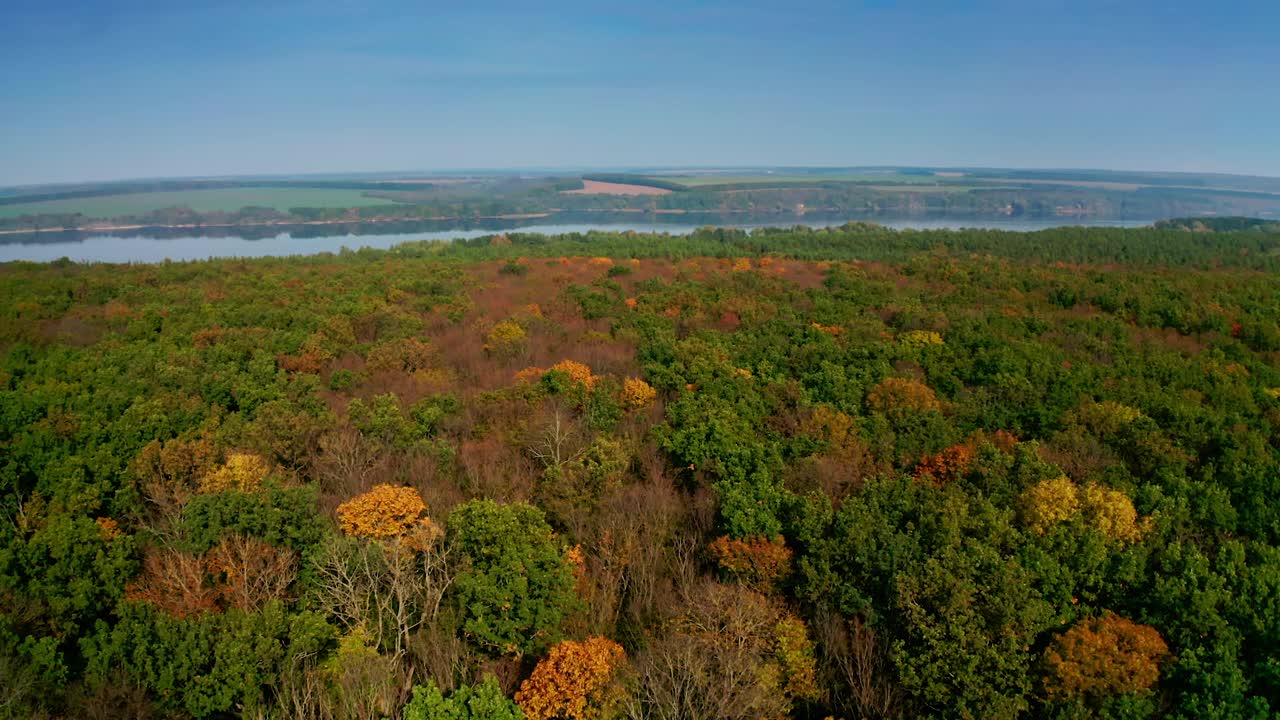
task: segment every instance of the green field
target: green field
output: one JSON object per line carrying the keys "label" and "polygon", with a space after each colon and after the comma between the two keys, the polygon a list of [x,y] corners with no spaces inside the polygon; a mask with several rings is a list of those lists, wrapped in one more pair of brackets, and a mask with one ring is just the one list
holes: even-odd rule
{"label": "green field", "polygon": [[932,185],[942,179],[937,177],[916,175],[905,175],[892,173],[860,174],[803,174],[793,175],[761,173],[763,174],[714,174],[691,176],[663,176],[654,178],[696,188],[711,185],[739,184],[746,185],[769,185],[806,184],[822,182],[884,182]]}
{"label": "green field", "polygon": [[171,207],[186,206],[198,212],[233,211],[249,206],[268,207],[283,211],[296,207],[350,207],[393,204],[389,200],[369,197],[359,190],[312,188],[253,188],[249,187],[124,194],[100,197],[56,200],[8,205],[0,205],[0,217],[15,217],[28,214],[82,213],[87,216],[104,218],[140,214]]}

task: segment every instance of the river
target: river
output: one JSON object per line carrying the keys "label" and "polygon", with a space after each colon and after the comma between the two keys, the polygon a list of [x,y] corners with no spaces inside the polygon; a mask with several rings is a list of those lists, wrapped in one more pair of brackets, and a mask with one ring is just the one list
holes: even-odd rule
{"label": "river", "polygon": [[1150,225],[1155,219],[1107,219],[1064,217],[995,217],[964,215],[924,215],[906,216],[812,213],[804,215],[730,216],[713,214],[642,216],[631,214],[575,214],[522,220],[422,221],[348,225],[323,225],[189,229],[151,228],[106,232],[72,231],[0,235],[0,261],[52,261],[65,257],[78,262],[141,263],[205,259],[213,257],[252,257],[305,255],[365,247],[386,248],[408,241],[462,239],[509,231],[549,234],[580,233],[593,230],[650,232],[684,234],[706,225],[747,228],[804,225],[815,227],[837,226],[852,221],[868,221],[899,229],[993,228],[1015,231],[1030,231],[1066,225],[1124,227]]}

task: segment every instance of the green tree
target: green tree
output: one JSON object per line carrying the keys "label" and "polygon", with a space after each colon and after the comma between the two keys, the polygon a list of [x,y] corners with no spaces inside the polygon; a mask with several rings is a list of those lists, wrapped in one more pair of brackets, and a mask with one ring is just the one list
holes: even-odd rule
{"label": "green tree", "polygon": [[251,535],[273,545],[290,548],[303,555],[317,545],[325,534],[325,524],[317,513],[316,488],[310,486],[286,488],[271,485],[257,492],[231,491],[197,495],[183,509],[180,527],[188,551],[199,553],[207,551],[228,534]]}
{"label": "green tree", "polygon": [[1037,634],[1052,624],[1052,611],[1035,586],[1035,577],[1013,557],[1025,538],[1010,525],[1010,515],[983,499],[970,497],[954,485],[940,487],[907,479],[883,479],[869,482],[861,494],[844,503],[822,539],[812,540],[799,562],[805,598],[850,616],[868,616],[889,645],[897,680],[917,712],[935,717],[1013,718],[1029,709],[1031,647]]}
{"label": "green tree", "polygon": [[122,671],[170,712],[183,712],[195,718],[222,716],[232,712],[248,714],[268,709],[272,701],[269,690],[294,659],[318,654],[333,638],[333,630],[318,613],[287,613],[282,603],[271,603],[257,614],[235,610],[222,614],[201,614],[188,619],[171,618],[146,604],[122,603],[119,620],[113,625],[100,620],[94,632],[79,643],[86,663],[85,676],[90,686],[100,686],[111,681],[116,672]]}
{"label": "green tree", "polygon": [[524,720],[524,714],[515,702],[503,695],[495,678],[489,674],[477,685],[464,685],[446,695],[429,679],[426,686],[414,686],[411,701],[405,707],[402,714],[403,720]]}
{"label": "green tree", "polygon": [[450,593],[461,618],[464,636],[490,653],[522,655],[542,650],[559,639],[561,622],[578,604],[574,591],[575,582],[572,568],[566,557],[566,548],[545,520],[542,511],[523,503],[500,505],[490,500],[474,500],[454,509],[447,521],[447,540],[466,563],[455,579]]}
{"label": "green tree", "polygon": [[0,550],[0,597],[7,598],[0,612],[12,618],[20,628],[41,635],[46,633],[60,637],[74,637],[110,609],[122,595],[126,582],[137,572],[138,560],[133,538],[114,529],[114,523],[59,514],[40,519],[33,531],[15,536],[8,547]]}

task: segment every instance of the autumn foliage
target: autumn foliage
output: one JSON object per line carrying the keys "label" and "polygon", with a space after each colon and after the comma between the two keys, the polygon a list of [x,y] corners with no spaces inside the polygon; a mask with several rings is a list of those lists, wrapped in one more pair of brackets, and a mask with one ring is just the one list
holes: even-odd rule
{"label": "autumn foliage", "polygon": [[1024,521],[1032,531],[1038,534],[1044,534],[1056,525],[1073,517],[1079,510],[1078,488],[1068,477],[1060,477],[1041,481],[1024,492],[1022,498],[1022,512]]}
{"label": "autumn foliage", "polygon": [[944,344],[944,340],[939,333],[933,331],[917,330],[913,330],[902,334],[899,339],[904,346],[916,348],[931,346],[939,346]]}
{"label": "autumn foliage", "polygon": [[514,374],[513,379],[517,384],[524,384],[537,382],[546,372],[546,369],[541,367],[528,367],[520,370]]}
{"label": "autumn foliage", "polygon": [[591,367],[583,363],[571,360],[564,360],[550,367],[548,371],[556,371],[566,373],[573,384],[581,384],[589,388],[593,387],[596,381],[596,377],[592,373]]}
{"label": "autumn foliage", "polygon": [[905,417],[913,414],[939,410],[941,406],[934,391],[926,385],[915,380],[897,377],[890,377],[880,382],[868,393],[867,404],[870,409],[890,417]]}
{"label": "autumn foliage", "polygon": [[377,538],[384,538],[404,535],[417,525],[426,505],[416,490],[408,487],[399,487],[383,484],[338,506],[337,512],[340,530],[349,535]]}
{"label": "autumn foliage", "polygon": [[768,592],[789,575],[791,570],[793,553],[784,543],[781,537],[774,538],[754,537],[743,540],[736,540],[723,536],[713,541],[708,547],[709,552],[726,574],[762,592]]}
{"label": "autumn foliage", "polygon": [[261,456],[250,453],[229,453],[225,463],[214,471],[202,477],[199,482],[199,490],[206,493],[230,491],[252,492],[259,489],[270,471],[268,464]]}
{"label": "autumn foliage", "polygon": [[822,694],[818,676],[815,648],[805,624],[800,618],[792,614],[786,614],[777,623],[774,634],[775,652],[781,671],[783,692],[796,699],[817,700]]}
{"label": "autumn foliage", "polygon": [[107,517],[99,517],[94,520],[98,524],[99,530],[99,534],[104,542],[109,542],[121,536],[121,532],[118,524],[114,519]]}
{"label": "autumn foliage", "polygon": [[433,348],[425,341],[415,338],[407,338],[375,346],[369,352],[366,361],[368,367],[373,370],[381,370],[413,372],[430,367],[435,357]]}
{"label": "autumn foliage", "polygon": [[1111,539],[1127,542],[1137,542],[1149,526],[1149,520],[1140,520],[1131,499],[1123,492],[1091,483],[1082,488],[1065,476],[1041,481],[1024,491],[1020,499],[1023,520],[1032,531],[1042,535],[1058,524],[1079,517],[1088,525]]}
{"label": "autumn foliage", "polygon": [[616,671],[626,658],[622,647],[608,638],[596,636],[582,641],[566,640],[552,647],[546,658],[539,662],[532,674],[522,685],[515,698],[529,720],[591,720],[607,717],[610,706],[617,700],[613,681]]}
{"label": "autumn foliage", "polygon": [[643,380],[636,378],[628,378],[623,382],[622,395],[623,405],[629,409],[639,409],[647,406],[655,400],[657,394],[656,390]]}
{"label": "autumn foliage", "polygon": [[148,603],[168,615],[182,618],[220,610],[218,603],[220,592],[209,580],[204,558],[171,548],[164,549],[152,548],[143,557],[142,572],[138,579],[126,587],[125,599],[132,601]]}
{"label": "autumn foliage", "polygon": [[826,405],[820,405],[814,408],[810,416],[806,418],[801,427],[801,432],[826,443],[834,450],[838,450],[847,446],[857,436],[857,422],[849,415]]}
{"label": "autumn foliage", "polygon": [[295,355],[281,354],[277,356],[277,361],[281,369],[292,373],[319,374],[331,357],[315,348]]}
{"label": "autumn foliage", "polygon": [[1139,521],[1137,513],[1131,499],[1122,492],[1091,483],[1082,489],[1080,495],[1081,512],[1087,523],[1110,538],[1130,542],[1135,542],[1140,539],[1148,523]]}
{"label": "autumn foliage", "polygon": [[514,355],[524,348],[527,337],[526,330],[513,320],[505,320],[494,325],[485,335],[484,349],[489,353],[501,356],[509,356]]}
{"label": "autumn foliage", "polygon": [[1136,623],[1108,612],[1103,617],[1082,622],[1056,638],[1046,650],[1044,656],[1047,673],[1045,680],[1046,695],[1053,701],[1077,700],[1148,691],[1159,680],[1159,663],[1170,654],[1166,643],[1154,628]]}
{"label": "autumn foliage", "polygon": [[142,574],[126,588],[126,600],[148,603],[167,615],[180,618],[232,609],[256,612],[272,600],[283,598],[298,573],[297,553],[248,537],[231,534],[206,553],[194,554],[175,548],[150,548],[143,557]]}
{"label": "autumn foliage", "polygon": [[935,483],[941,484],[953,481],[963,476],[974,460],[977,451],[969,444],[959,444],[947,448],[935,454],[926,456],[916,468],[914,474],[916,478],[930,477]]}
{"label": "autumn foliage", "polygon": [[[0,717],[273,718],[795,720],[880,718],[1264,718],[1280,710],[1280,512],[1280,304],[1270,303],[1280,262],[1280,227],[1222,235],[1129,229],[907,234],[858,223],[819,231],[700,229],[680,237],[604,232],[554,238],[522,233],[304,258],[143,264],[17,263],[0,270],[8,312],[0,324]],[[866,188],[796,188],[813,202]],[[732,210],[757,204],[750,192],[734,196]],[[700,192],[668,195],[661,203],[695,201]]]}
{"label": "autumn foliage", "polygon": [[204,473],[210,470],[216,462],[216,455],[213,445],[207,439],[185,440],[175,438],[164,442],[153,440],[145,446],[131,464],[131,470],[145,486],[173,489],[190,486]]}

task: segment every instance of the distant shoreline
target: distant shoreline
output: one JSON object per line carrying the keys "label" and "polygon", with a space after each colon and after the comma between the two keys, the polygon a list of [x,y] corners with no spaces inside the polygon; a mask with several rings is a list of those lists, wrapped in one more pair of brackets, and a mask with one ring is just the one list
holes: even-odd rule
{"label": "distant shoreline", "polygon": [[[477,216],[446,216],[415,218],[391,218],[339,219],[304,221],[275,221],[228,223],[134,224],[97,224],[75,227],[47,227],[28,229],[0,229],[0,235],[64,232],[107,232],[125,230],[164,229],[182,229],[270,227],[277,226],[285,227],[339,225],[370,225],[382,223],[419,222],[455,222],[481,220],[518,220],[547,218],[567,211],[561,209],[555,209],[544,212],[530,213],[518,213]],[[617,209],[587,209],[569,211],[576,213],[628,213],[687,214],[704,211],[693,211],[678,209],[621,208]],[[722,211],[706,211],[716,214],[742,214],[753,211],[726,210]],[[761,214],[788,214],[775,211]]]}
{"label": "distant shoreline", "polygon": [[[668,215],[736,215],[775,216],[792,215],[798,218],[826,213],[845,213],[851,215],[864,215],[873,218],[877,215],[899,213],[912,216],[933,214],[912,208],[879,207],[872,209],[810,208],[795,210],[745,210],[739,209],[699,210],[660,208],[616,208],[568,209],[556,208],[541,212],[471,216],[395,217],[351,219],[344,218],[304,221],[273,220],[260,222],[159,224],[153,223],[125,224],[94,224],[76,227],[57,226],[26,229],[0,229],[0,236],[73,232],[86,233],[157,229],[162,230],[194,230],[209,229],[349,225],[364,226],[398,223],[464,222],[484,220],[524,220],[548,218],[565,213],[600,214],[606,213]],[[1060,207],[1052,213],[1027,214],[1027,217],[1057,217],[1066,218],[1099,217],[1103,216],[1083,209]],[[1010,211],[988,212],[950,210],[948,214],[971,216],[975,218],[1006,218],[1014,216]]]}
{"label": "distant shoreline", "polygon": [[0,229],[0,235],[43,233],[48,232],[107,232],[125,230],[160,229],[186,229],[260,227],[280,226],[284,227],[338,225],[361,225],[396,222],[443,222],[467,220],[510,220],[537,219],[551,216],[554,212],[541,212],[468,217],[452,216],[425,218],[397,218],[341,219],[305,221],[276,221],[229,223],[137,224],[120,224],[112,225],[98,224],[76,227],[55,227],[24,229]]}

